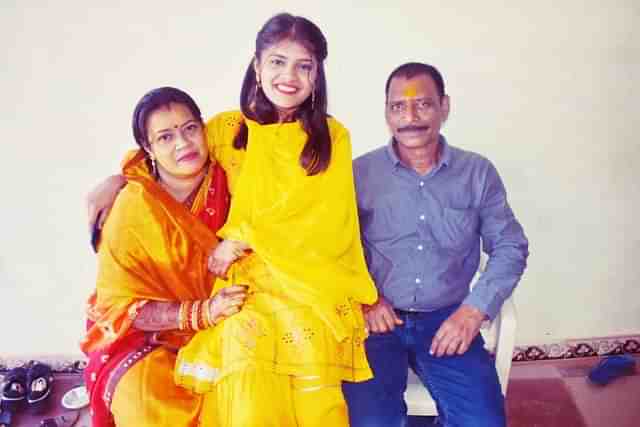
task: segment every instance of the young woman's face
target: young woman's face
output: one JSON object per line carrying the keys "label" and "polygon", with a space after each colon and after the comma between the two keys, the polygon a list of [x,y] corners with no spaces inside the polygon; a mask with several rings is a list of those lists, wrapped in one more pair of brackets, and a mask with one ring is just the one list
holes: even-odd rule
{"label": "young woman's face", "polygon": [[254,62],[255,72],[264,93],[279,111],[281,117],[290,116],[311,94],[314,88],[317,74],[317,63],[310,51],[297,42],[286,39],[265,49],[260,56]]}
{"label": "young woman's face", "polygon": [[160,171],[178,178],[185,178],[194,176],[201,172],[208,159],[208,153],[203,125],[199,119],[195,117],[185,105],[177,103],[171,103],[167,106],[161,107],[151,113],[147,120],[147,133],[151,155],[155,157],[157,166]]}

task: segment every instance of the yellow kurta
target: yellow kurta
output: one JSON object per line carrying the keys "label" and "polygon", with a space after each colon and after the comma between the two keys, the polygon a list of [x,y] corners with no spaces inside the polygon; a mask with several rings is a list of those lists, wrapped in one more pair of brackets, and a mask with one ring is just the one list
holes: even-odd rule
{"label": "yellow kurta", "polygon": [[[218,241],[216,235],[195,216],[202,209],[212,174],[208,174],[195,200],[192,213],[174,199],[140,169],[142,154],[138,153],[124,168],[129,183],[119,194],[103,230],[98,256],[99,264],[97,286],[97,296],[89,314],[95,323],[81,344],[84,351],[94,351],[103,349],[132,331],[131,326],[137,310],[147,301],[178,301],[204,299],[211,293],[214,278],[207,270],[207,257]],[[172,381],[176,355],[164,347],[159,347],[127,371],[118,383],[110,406],[117,426],[184,426],[197,426],[202,398],[176,385]],[[177,331],[169,331],[161,337],[174,343],[182,343],[191,337]]]}
{"label": "yellow kurta", "polygon": [[[249,143],[246,151],[232,149],[233,139],[243,118],[239,111],[220,114],[208,123],[207,132],[211,150],[227,173],[232,199],[228,221],[218,234],[224,238],[247,242],[254,252],[234,265],[229,273],[230,282],[250,284],[250,294],[240,313],[232,316],[215,328],[197,333],[188,345],[180,351],[176,368],[176,382],[198,392],[208,392],[227,376],[254,370],[291,376],[298,379],[313,379],[315,386],[339,385],[342,380],[361,381],[372,378],[362,343],[366,337],[361,305],[376,301],[376,290],[367,271],[361,246],[353,180],[349,134],[336,119],[328,119],[332,143],[331,163],[327,171],[309,177],[298,161],[307,136],[299,123],[260,125],[248,119]],[[218,280],[217,288],[228,284]]]}

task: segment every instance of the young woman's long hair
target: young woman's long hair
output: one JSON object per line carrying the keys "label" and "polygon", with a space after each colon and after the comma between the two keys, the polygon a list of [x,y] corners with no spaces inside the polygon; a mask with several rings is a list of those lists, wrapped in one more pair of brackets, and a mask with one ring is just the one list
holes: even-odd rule
{"label": "young woman's long hair", "polygon": [[[293,119],[299,119],[308,136],[307,141],[300,156],[300,164],[306,170],[308,175],[315,175],[327,169],[331,156],[331,141],[327,121],[327,91],[324,67],[324,61],[327,55],[327,42],[320,29],[313,23],[305,18],[283,13],[270,18],[257,35],[255,57],[259,59],[265,49],[283,40],[291,40],[299,43],[311,52],[317,65],[317,74],[314,86],[315,95],[307,98],[297,109]],[[278,122],[278,110],[265,95],[262,89],[257,87],[256,76],[253,57],[245,74],[240,97],[241,109],[244,116],[264,125]],[[234,148],[245,149],[248,142],[248,129],[244,121],[234,140]]]}

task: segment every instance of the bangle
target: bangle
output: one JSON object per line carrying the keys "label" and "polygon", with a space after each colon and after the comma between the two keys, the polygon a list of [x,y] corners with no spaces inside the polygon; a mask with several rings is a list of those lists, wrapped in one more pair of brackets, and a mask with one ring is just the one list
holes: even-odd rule
{"label": "bangle", "polygon": [[195,331],[199,330],[198,325],[198,311],[200,306],[197,301],[196,301],[192,303],[190,321],[191,329]]}
{"label": "bangle", "polygon": [[205,310],[206,306],[205,307],[206,300],[200,300],[196,303],[199,305],[199,313],[197,321],[199,331],[200,330],[205,329],[207,328],[204,310]]}
{"label": "bangle", "polygon": [[178,315],[178,329],[182,331],[186,330],[188,327],[187,319],[188,307],[189,302],[185,301],[183,301],[180,305]]}

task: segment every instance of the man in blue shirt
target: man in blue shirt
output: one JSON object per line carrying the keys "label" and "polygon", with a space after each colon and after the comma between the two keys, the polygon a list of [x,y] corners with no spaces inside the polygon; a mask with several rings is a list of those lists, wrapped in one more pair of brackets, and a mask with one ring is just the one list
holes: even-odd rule
{"label": "man in blue shirt", "polygon": [[[449,145],[439,130],[449,114],[450,101],[445,92],[443,78],[437,69],[428,64],[407,63],[393,71],[386,84],[386,120],[393,135],[391,143],[355,159],[354,168],[363,243],[370,272],[381,295],[375,305],[365,307],[365,316],[370,335],[366,342],[367,354],[375,377],[363,383],[345,383],[343,388],[349,407],[352,427],[405,426],[407,419],[404,397],[409,366],[415,371],[436,401],[441,423],[446,426],[505,426],[504,401],[493,361],[485,349],[479,330],[482,322],[495,316],[520,279],[526,265],[528,242],[508,203],[504,186],[494,166],[484,157]],[[471,292],[468,285],[478,269],[481,249],[490,257],[486,270]]]}

